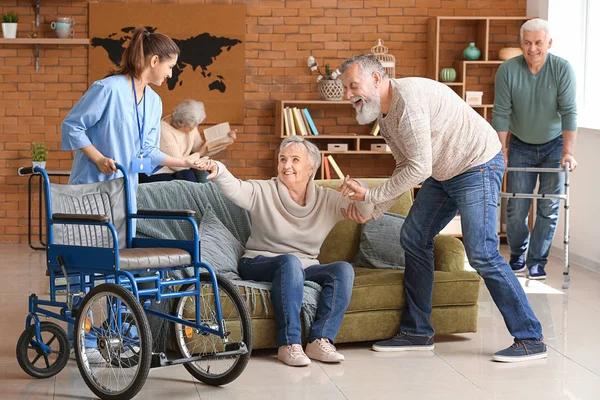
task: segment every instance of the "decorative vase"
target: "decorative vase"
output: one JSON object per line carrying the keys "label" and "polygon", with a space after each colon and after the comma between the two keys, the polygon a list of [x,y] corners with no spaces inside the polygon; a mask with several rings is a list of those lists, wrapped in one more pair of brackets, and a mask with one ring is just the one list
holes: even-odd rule
{"label": "decorative vase", "polygon": [[342,100],[344,91],[342,82],[337,79],[333,80],[329,79],[323,79],[318,82],[318,92],[322,100]]}
{"label": "decorative vase", "polygon": [[505,61],[520,55],[523,54],[522,49],[520,48],[513,47],[509,47],[507,48],[503,48],[499,50],[499,52],[498,56],[500,60]]}
{"label": "decorative vase", "polygon": [[481,54],[480,50],[476,47],[474,42],[471,42],[468,47],[464,49],[463,54],[464,59],[467,60],[478,60]]}
{"label": "decorative vase", "polygon": [[17,27],[18,23],[2,23],[2,27],[3,37],[7,39],[15,39],[17,34]]}
{"label": "decorative vase", "polygon": [[38,166],[43,169],[47,168],[46,167],[46,161],[32,161],[32,165],[33,167]]}
{"label": "decorative vase", "polygon": [[441,71],[440,76],[442,81],[445,82],[454,82],[456,79],[456,70],[453,68],[443,68]]}

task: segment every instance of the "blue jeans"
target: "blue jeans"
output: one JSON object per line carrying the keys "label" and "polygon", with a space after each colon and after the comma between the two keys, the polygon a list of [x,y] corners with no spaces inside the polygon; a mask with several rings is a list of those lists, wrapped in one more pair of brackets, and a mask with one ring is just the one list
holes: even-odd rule
{"label": "blue jeans", "polygon": [[[547,265],[547,259],[554,236],[559,215],[560,200],[537,200],[536,220],[530,236],[528,217],[532,199],[515,199],[511,198],[508,202],[507,209],[507,238],[511,255],[521,256],[528,249],[526,265],[530,267],[536,264],[543,266]],[[508,158],[508,167],[560,168],[563,146],[562,136],[542,145],[535,145],[524,143],[513,135],[510,139]],[[509,172],[507,178],[507,191],[511,193],[533,193],[539,176],[539,194],[561,194],[564,187],[564,173]]]}
{"label": "blue jeans", "polygon": [[405,251],[406,265],[404,277],[405,293],[405,306],[402,316],[400,330],[402,334],[417,336],[432,336],[435,332],[430,322],[432,293],[434,278],[433,239],[450,220],[459,212],[461,216],[462,237],[469,263],[483,279],[493,299],[503,316],[510,333],[517,339],[542,340],[542,329],[517,278],[498,250],[497,221],[497,205],[505,167],[502,152],[486,163],[475,167],[455,177],[445,181],[438,181],[432,178],[426,180],[419,192],[403,226],[401,233],[401,243]]}
{"label": "blue jeans", "polygon": [[241,258],[238,267],[238,271],[242,280],[250,280],[268,282],[272,283],[271,301],[275,312],[276,340],[278,347],[288,344],[301,344],[301,334],[302,330],[300,316],[303,294],[304,280],[314,281],[322,286],[315,319],[307,336],[308,343],[320,338],[327,338],[333,343],[338,332],[345,312],[350,302],[354,278],[354,271],[352,265],[344,261],[323,265],[312,265],[304,270],[299,259],[293,255],[286,254],[274,257],[258,256],[254,258]]}

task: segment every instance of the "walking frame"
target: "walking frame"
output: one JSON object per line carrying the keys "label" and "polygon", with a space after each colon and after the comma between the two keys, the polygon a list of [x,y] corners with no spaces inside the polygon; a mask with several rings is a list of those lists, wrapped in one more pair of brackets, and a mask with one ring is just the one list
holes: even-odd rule
{"label": "walking frame", "polygon": [[564,278],[562,286],[563,289],[568,289],[570,282],[569,246],[570,233],[569,224],[569,211],[570,203],[569,199],[570,179],[570,164],[566,162],[564,168],[557,168],[507,167],[506,172],[525,172],[548,173],[565,173],[564,191],[563,194],[542,194],[520,193],[513,193],[503,192],[499,195],[503,198],[547,199],[556,200],[564,200],[564,267],[563,276]]}

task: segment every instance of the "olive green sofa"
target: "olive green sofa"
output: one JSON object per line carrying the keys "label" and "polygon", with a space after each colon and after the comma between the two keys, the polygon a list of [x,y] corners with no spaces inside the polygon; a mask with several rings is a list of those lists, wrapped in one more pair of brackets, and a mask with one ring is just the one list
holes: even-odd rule
{"label": "olive green sofa", "polygon": [[[404,304],[403,270],[376,269],[356,267],[354,287],[351,301],[335,343],[371,341],[387,338],[398,332],[401,314]],[[480,280],[476,273],[464,270],[465,255],[462,243],[459,239],[449,236],[437,236],[434,245],[435,269],[431,320],[437,334],[476,332],[477,328],[478,300]],[[324,263],[342,260],[353,262],[358,249],[360,236],[360,226],[352,221],[345,220],[338,223],[332,230],[322,245],[319,260]],[[265,311],[263,302],[257,302],[251,311],[253,330],[253,349],[276,348],[274,314],[271,305],[267,298]],[[389,211],[397,214],[406,215],[412,204],[412,193],[405,193]],[[316,181],[318,185],[335,188],[341,183],[337,180]],[[360,179],[372,187],[380,185],[384,179]],[[247,289],[241,288],[244,296]],[[260,297],[259,293],[252,294]]]}

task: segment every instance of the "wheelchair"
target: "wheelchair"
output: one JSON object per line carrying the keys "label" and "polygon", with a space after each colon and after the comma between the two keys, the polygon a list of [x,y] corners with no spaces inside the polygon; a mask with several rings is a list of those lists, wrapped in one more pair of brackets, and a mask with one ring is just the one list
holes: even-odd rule
{"label": "wheelchair", "polygon": [[[44,184],[40,202],[45,202],[47,239],[46,260],[50,285],[48,301],[31,293],[25,330],[17,341],[16,354],[20,367],[34,378],[49,378],[59,373],[68,362],[71,345],[68,334],[57,323],[40,319],[53,319],[64,322],[73,332],[74,353],[78,368],[89,389],[101,399],[131,399],[142,389],[151,368],[182,364],[193,377],[207,385],[225,385],[236,379],[245,369],[251,355],[252,327],[248,309],[239,291],[231,282],[216,274],[211,266],[200,261],[201,245],[193,210],[142,210],[132,213],[127,173],[123,166],[117,165],[123,177],[93,184],[77,185],[51,184],[45,170],[37,166],[19,169],[19,174],[40,174]],[[132,237],[135,219],[168,219],[190,224],[193,235],[192,240],[168,240]],[[153,352],[153,335],[148,320],[149,315],[167,320],[170,330],[174,357],[170,358],[163,352]],[[153,303],[170,302],[173,307],[166,307],[167,312],[151,307]]]}

